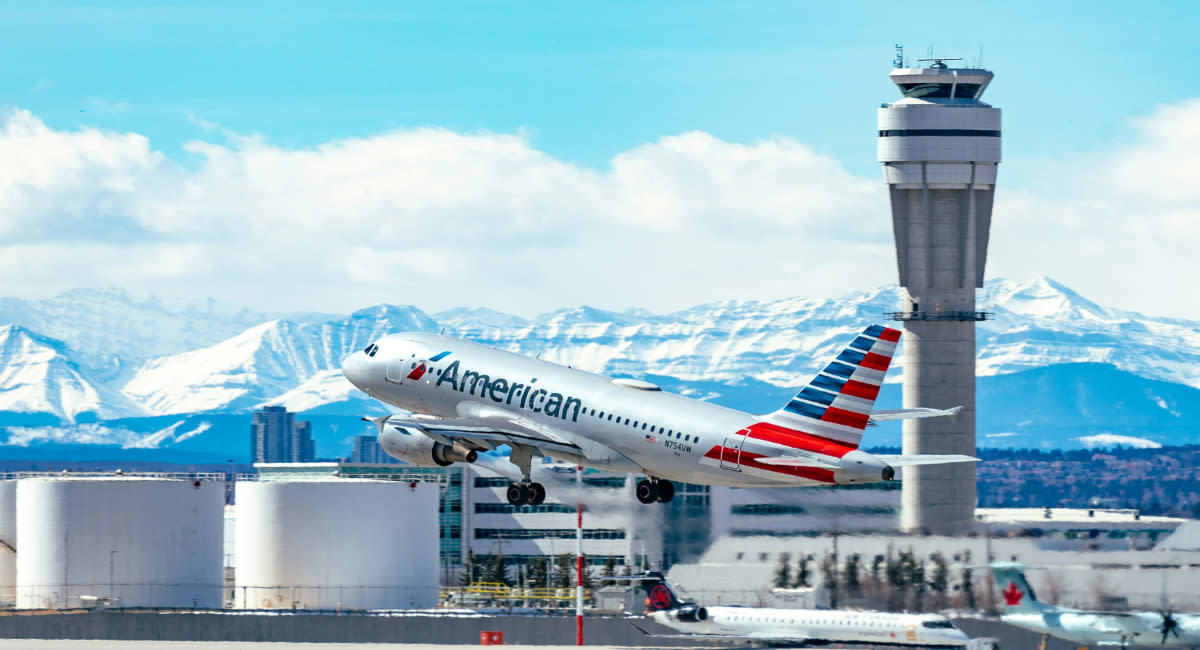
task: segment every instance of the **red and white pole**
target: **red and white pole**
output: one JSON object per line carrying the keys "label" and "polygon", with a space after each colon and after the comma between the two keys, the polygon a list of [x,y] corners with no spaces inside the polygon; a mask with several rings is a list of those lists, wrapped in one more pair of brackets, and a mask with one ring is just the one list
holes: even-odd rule
{"label": "red and white pole", "polygon": [[582,476],[583,470],[582,466],[577,466],[577,486],[580,492],[579,501],[577,505],[577,558],[576,562],[577,576],[576,603],[576,644],[580,646],[584,645],[583,636],[583,591],[584,579],[583,556],[583,531],[582,522],[583,514],[582,491]]}

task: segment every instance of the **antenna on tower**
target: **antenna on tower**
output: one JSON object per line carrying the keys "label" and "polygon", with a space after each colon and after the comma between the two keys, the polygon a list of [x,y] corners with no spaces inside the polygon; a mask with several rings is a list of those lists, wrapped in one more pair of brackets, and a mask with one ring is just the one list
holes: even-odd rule
{"label": "antenna on tower", "polygon": [[924,58],[918,59],[919,62],[928,61],[933,61],[933,64],[928,67],[938,69],[944,69],[948,67],[944,62],[947,61],[962,61],[961,57],[957,58],[939,57],[934,57],[930,58]]}
{"label": "antenna on tower", "polygon": [[903,46],[900,44],[895,44],[895,56],[893,60],[893,67],[898,69],[904,67],[903,50]]}

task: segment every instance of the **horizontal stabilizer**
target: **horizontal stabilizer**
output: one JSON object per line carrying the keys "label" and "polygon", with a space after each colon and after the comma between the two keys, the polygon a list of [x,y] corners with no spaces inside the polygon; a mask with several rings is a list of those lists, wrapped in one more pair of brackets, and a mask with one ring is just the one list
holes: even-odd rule
{"label": "horizontal stabilizer", "polygon": [[956,416],[961,410],[963,406],[956,406],[948,409],[939,409],[922,407],[903,409],[883,409],[871,411],[870,422],[876,422],[949,416]]}
{"label": "horizontal stabilizer", "polygon": [[972,456],[951,454],[949,455],[876,455],[876,457],[893,467],[899,467],[967,462],[977,462],[981,459]]}

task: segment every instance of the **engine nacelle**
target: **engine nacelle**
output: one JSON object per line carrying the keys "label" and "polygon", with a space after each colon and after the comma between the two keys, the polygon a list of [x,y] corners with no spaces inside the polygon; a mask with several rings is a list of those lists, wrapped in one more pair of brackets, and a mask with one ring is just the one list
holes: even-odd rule
{"label": "engine nacelle", "polygon": [[844,455],[839,462],[839,469],[835,471],[834,480],[839,484],[869,483],[894,480],[895,470],[890,466],[878,458],[866,452],[855,450]]}
{"label": "engine nacelle", "polygon": [[674,611],[674,618],[682,622],[705,622],[708,618],[708,614],[706,608],[694,605],[686,605]]}
{"label": "engine nacelle", "polygon": [[428,467],[439,466],[447,466],[455,462],[473,463],[477,458],[477,452],[464,446],[460,443],[456,443],[452,446],[438,442],[419,429],[392,425],[385,425],[379,439],[380,444],[384,451],[394,457],[415,465]]}

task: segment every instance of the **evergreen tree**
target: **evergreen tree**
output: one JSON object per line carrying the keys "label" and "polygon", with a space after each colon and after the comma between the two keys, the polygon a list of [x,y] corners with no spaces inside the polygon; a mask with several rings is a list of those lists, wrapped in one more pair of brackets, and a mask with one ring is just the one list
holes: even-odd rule
{"label": "evergreen tree", "polygon": [[826,553],[821,564],[822,582],[822,586],[828,590],[830,595],[830,607],[836,609],[838,605],[839,587],[839,579],[837,561],[836,555]]}
{"label": "evergreen tree", "polygon": [[548,586],[549,568],[549,562],[546,556],[537,556],[532,562],[528,569],[527,578],[527,586],[537,588],[543,588]]}
{"label": "evergreen tree", "polygon": [[573,560],[572,556],[565,554],[560,554],[555,559],[555,565],[553,579],[553,585],[558,588],[569,588],[573,582],[572,578]]}
{"label": "evergreen tree", "polygon": [[812,572],[810,566],[812,558],[809,554],[800,553],[798,558],[797,567],[793,582],[791,586],[795,588],[807,588],[812,586]]}
{"label": "evergreen tree", "polygon": [[484,582],[497,583],[509,585],[510,581],[504,556],[501,554],[487,555],[487,559]]}
{"label": "evergreen tree", "polygon": [[[606,558],[601,576],[606,577],[612,577],[617,575],[617,568],[616,557],[611,555]],[[602,581],[600,582],[605,585],[610,585],[614,583],[611,581]]]}
{"label": "evergreen tree", "polygon": [[931,554],[930,559],[933,565],[932,571],[930,573],[928,585],[931,592],[933,593],[935,606],[940,609],[946,607],[946,598],[949,582],[949,574],[948,563],[944,555],[940,551]]}
{"label": "evergreen tree", "polygon": [[886,564],[886,560],[885,556],[881,554],[876,554],[872,562],[870,571],[871,575],[871,580],[873,587],[877,588],[881,587],[884,577],[884,569]]}
{"label": "evergreen tree", "polygon": [[861,561],[861,555],[857,553],[852,553],[846,559],[842,578],[845,585],[847,594],[853,596],[861,595],[860,573]]}
{"label": "evergreen tree", "polygon": [[468,550],[468,555],[464,565],[464,570],[460,577],[460,584],[466,586],[476,582],[478,577],[480,576],[478,560],[472,551]]}
{"label": "evergreen tree", "polygon": [[787,554],[780,554],[779,561],[776,568],[772,582],[773,588],[788,588],[791,584],[791,580],[790,559]]}

